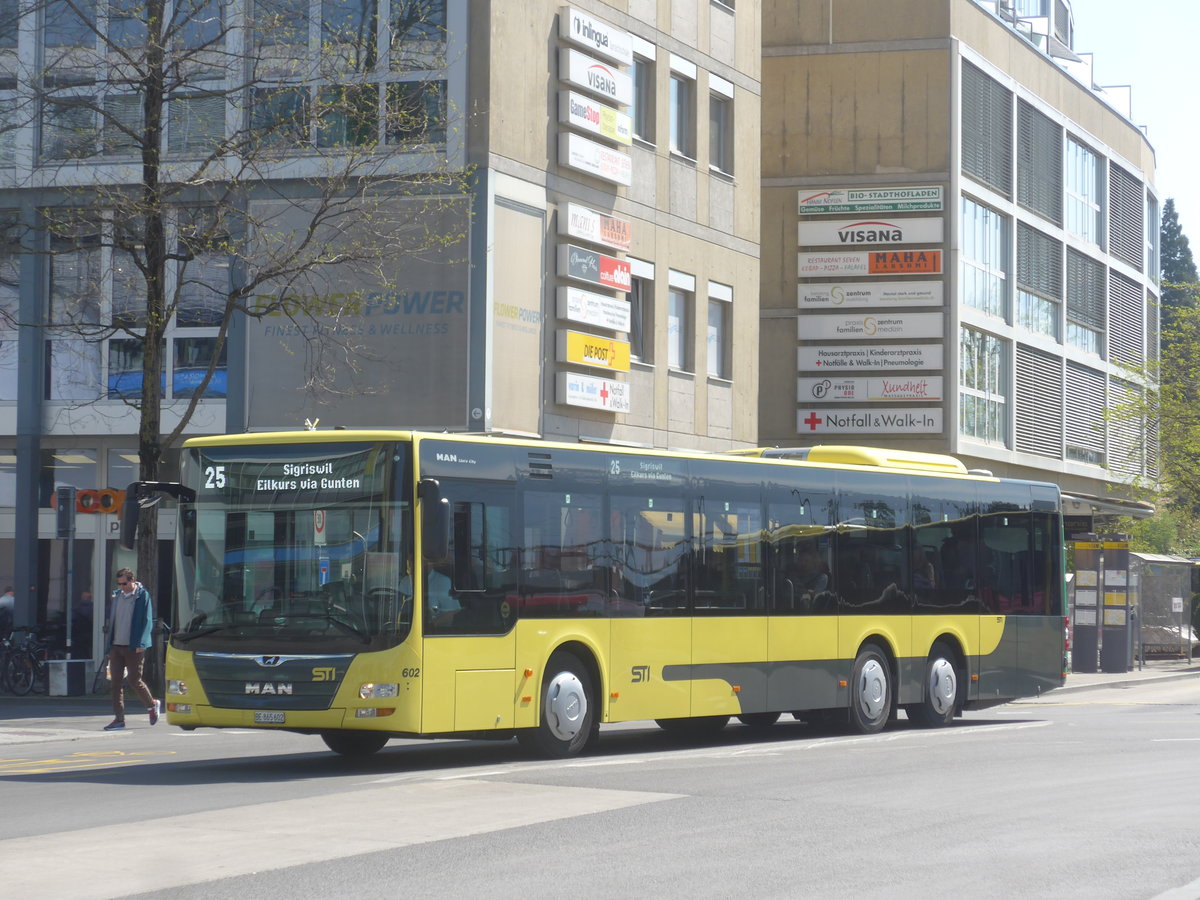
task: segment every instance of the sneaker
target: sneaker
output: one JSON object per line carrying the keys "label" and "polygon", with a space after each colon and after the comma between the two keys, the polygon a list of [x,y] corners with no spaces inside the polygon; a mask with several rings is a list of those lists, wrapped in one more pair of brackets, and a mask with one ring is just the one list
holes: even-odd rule
{"label": "sneaker", "polygon": [[125,728],[125,721],[115,719],[102,729],[108,731],[120,730]]}
{"label": "sneaker", "polygon": [[160,705],[160,701],[156,699],[153,706],[148,711],[149,719],[149,723],[151,726],[156,725],[159,719],[161,707]]}

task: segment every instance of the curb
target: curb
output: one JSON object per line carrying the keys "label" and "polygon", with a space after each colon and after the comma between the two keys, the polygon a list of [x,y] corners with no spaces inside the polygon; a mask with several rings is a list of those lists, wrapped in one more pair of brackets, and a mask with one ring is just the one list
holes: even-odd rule
{"label": "curb", "polygon": [[1129,672],[1125,676],[1118,674],[1109,680],[1071,684],[1068,675],[1068,683],[1062,687],[1053,689],[1052,694],[1056,696],[1061,694],[1101,688],[1126,688],[1134,685],[1162,683],[1176,680],[1192,676],[1200,675],[1200,666],[1174,672],[1155,675],[1147,675],[1139,676]]}

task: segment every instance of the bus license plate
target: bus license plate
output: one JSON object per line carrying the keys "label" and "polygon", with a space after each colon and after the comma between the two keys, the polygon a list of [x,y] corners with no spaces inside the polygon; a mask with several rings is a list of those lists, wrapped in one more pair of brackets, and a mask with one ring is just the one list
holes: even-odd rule
{"label": "bus license plate", "polygon": [[285,724],[285,713],[276,711],[256,711],[254,714],[254,724]]}

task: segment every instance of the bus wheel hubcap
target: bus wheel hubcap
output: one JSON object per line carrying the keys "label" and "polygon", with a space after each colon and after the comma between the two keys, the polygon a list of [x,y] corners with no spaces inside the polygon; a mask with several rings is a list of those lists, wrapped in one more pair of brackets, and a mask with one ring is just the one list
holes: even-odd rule
{"label": "bus wheel hubcap", "polygon": [[942,657],[933,662],[930,668],[929,685],[929,694],[931,706],[938,715],[946,715],[953,707],[956,697],[956,674],[953,665],[947,660]]}
{"label": "bus wheel hubcap", "polygon": [[550,731],[556,739],[566,741],[572,740],[582,729],[587,710],[587,697],[582,683],[574,673],[568,671],[557,674],[551,681],[547,693],[545,720]]}
{"label": "bus wheel hubcap", "polygon": [[887,698],[887,678],[884,668],[878,660],[870,659],[862,668],[859,678],[859,696],[858,700],[861,710],[867,718],[873,720],[878,718],[884,711]]}

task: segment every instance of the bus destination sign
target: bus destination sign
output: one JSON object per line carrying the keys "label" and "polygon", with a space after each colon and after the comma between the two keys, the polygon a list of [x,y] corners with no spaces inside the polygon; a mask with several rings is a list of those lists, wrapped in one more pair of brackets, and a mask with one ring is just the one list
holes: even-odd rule
{"label": "bus destination sign", "polygon": [[290,494],[291,502],[305,504],[344,501],[378,493],[382,488],[385,466],[379,464],[379,448],[344,444],[303,446],[303,455],[284,457],[252,454],[253,448],[203,448],[198,453],[200,499],[219,496],[223,499],[257,503],[265,501],[280,502]]}

